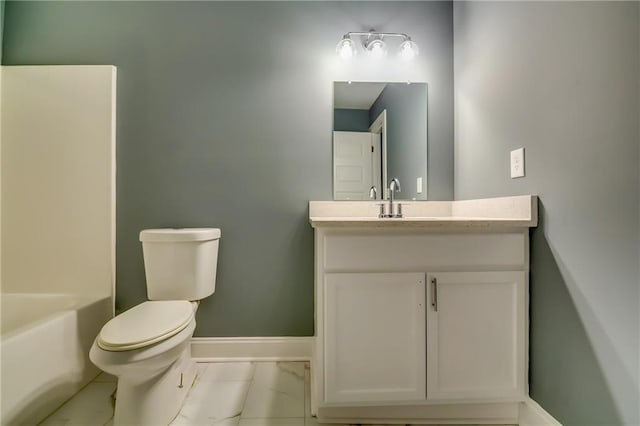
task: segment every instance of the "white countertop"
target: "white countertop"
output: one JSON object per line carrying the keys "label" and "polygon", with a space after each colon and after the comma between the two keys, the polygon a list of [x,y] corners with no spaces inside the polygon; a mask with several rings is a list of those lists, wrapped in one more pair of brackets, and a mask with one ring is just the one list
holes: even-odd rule
{"label": "white countertop", "polygon": [[533,195],[516,196],[473,200],[449,201],[401,201],[404,218],[378,218],[380,201],[309,201],[309,220],[312,227],[367,227],[384,228],[413,227],[439,229],[460,228],[517,228],[537,226],[537,196]]}

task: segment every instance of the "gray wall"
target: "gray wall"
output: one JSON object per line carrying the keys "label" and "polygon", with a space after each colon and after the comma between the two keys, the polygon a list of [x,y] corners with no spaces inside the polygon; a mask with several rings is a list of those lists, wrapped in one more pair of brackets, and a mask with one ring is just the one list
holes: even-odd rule
{"label": "gray wall", "polygon": [[371,124],[386,108],[387,112],[387,179],[398,178],[401,184],[402,191],[398,198],[405,199],[427,199],[427,191],[417,194],[416,177],[423,177],[423,185],[426,180],[427,166],[427,102],[427,85],[419,84],[394,84],[386,86],[374,103],[369,111]]}
{"label": "gray wall", "polygon": [[[540,196],[541,223],[532,233],[530,387],[531,396],[565,425],[597,425],[640,424],[638,387],[639,359],[639,168],[640,73],[639,6],[637,2],[578,3],[570,2],[512,3],[456,2],[454,7],[455,93],[455,199],[534,193]],[[526,178],[509,179],[509,150],[525,146]]]}
{"label": "gray wall", "polygon": [[0,65],[2,62],[2,46],[3,42],[4,24],[4,18],[5,0],[0,0]]}
{"label": "gray wall", "polygon": [[[16,2],[6,2],[4,64],[113,64],[118,67],[117,158],[117,308],[122,311],[146,299],[142,255],[137,233],[143,228],[164,227],[216,226],[222,229],[217,291],[199,306],[197,336],[311,335],[313,331],[313,234],[307,220],[307,201],[332,199],[332,81],[427,81],[430,87],[429,190],[432,199],[450,199],[453,194],[453,64],[452,4],[448,2],[61,2]],[[361,58],[348,64],[339,60],[334,49],[344,32],[370,29],[408,32],[420,46],[421,54],[413,64],[400,63],[392,57],[376,65]]]}
{"label": "gray wall", "polygon": [[370,124],[369,119],[369,110],[341,109],[337,109],[334,109],[333,130],[336,131],[367,132],[368,132]]}

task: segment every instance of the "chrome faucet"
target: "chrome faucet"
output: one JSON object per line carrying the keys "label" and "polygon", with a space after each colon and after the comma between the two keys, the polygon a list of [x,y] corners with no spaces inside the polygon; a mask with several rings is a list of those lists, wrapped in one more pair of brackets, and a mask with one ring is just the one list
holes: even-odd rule
{"label": "chrome faucet", "polygon": [[[388,217],[385,210],[385,204],[383,199],[382,201],[384,202],[376,204],[378,205],[380,209],[378,217],[380,218],[384,218]],[[374,184],[370,189],[369,195],[370,199],[374,199],[373,200],[377,199],[377,188]]]}
{"label": "chrome faucet", "polygon": [[399,180],[397,178],[393,178],[389,185],[389,202],[388,213],[384,214],[381,209],[380,217],[389,218],[402,218],[402,206],[400,203],[396,203],[396,208],[394,209],[395,192],[401,192],[401,188]]}
{"label": "chrome faucet", "polygon": [[377,199],[377,189],[375,185],[374,185],[372,186],[371,186],[369,194],[370,199]]}

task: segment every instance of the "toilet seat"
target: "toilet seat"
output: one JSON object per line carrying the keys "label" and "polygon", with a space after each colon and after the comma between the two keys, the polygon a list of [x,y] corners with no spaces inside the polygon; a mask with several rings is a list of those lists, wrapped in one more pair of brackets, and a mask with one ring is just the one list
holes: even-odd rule
{"label": "toilet seat", "polygon": [[99,347],[108,351],[125,351],[137,349],[163,341],[185,329],[192,321],[195,313],[196,303],[182,300],[175,301],[147,301],[117,316],[104,325],[96,341]]}

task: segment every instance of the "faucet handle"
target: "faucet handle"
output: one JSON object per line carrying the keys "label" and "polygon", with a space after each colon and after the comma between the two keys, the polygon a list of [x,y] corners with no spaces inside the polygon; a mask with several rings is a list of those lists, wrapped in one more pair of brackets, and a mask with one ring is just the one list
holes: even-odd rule
{"label": "faucet handle", "polygon": [[401,203],[397,203],[397,207],[395,217],[398,218],[402,218],[403,216],[402,209],[402,205]]}
{"label": "faucet handle", "polygon": [[379,218],[383,218],[387,217],[386,210],[385,205],[386,207],[386,203],[382,202],[383,203],[378,203],[379,209]]}

